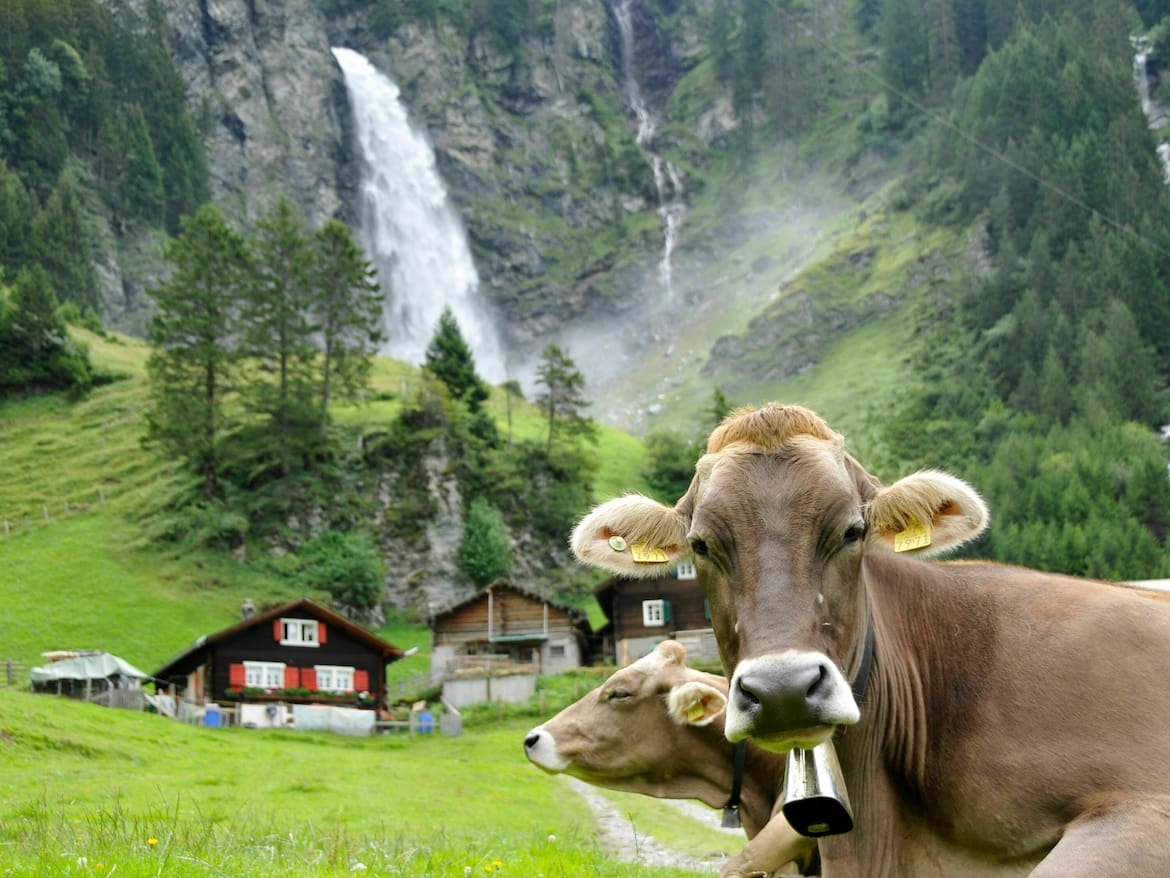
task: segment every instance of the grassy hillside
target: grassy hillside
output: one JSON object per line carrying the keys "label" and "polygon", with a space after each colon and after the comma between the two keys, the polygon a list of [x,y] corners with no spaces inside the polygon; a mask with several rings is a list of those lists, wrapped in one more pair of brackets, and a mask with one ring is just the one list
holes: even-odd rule
{"label": "grassy hillside", "polygon": [[[964,230],[925,225],[914,212],[898,204],[899,184],[893,183],[858,204],[842,200],[825,181],[805,180],[786,187],[784,174],[777,170],[763,176],[743,208],[742,220],[755,234],[740,241],[730,231],[726,250],[708,261],[689,283],[706,289],[700,320],[663,321],[671,343],[648,351],[638,368],[636,382],[619,376],[599,388],[609,420],[641,435],[657,430],[671,430],[697,438],[704,435],[714,388],[721,388],[734,405],[761,404],[771,400],[809,405],[847,435],[852,451],[868,458],[877,449],[877,425],[898,400],[922,383],[908,365],[923,326],[945,312],[969,257]],[[712,350],[718,340],[730,343],[731,357]]]}
{"label": "grassy hillside", "polygon": [[[0,404],[0,596],[8,623],[0,637],[0,660],[13,658],[27,669],[41,663],[40,653],[51,649],[99,648],[111,651],[149,672],[205,634],[232,623],[245,596],[259,603],[298,597],[304,590],[277,575],[217,553],[178,548],[151,537],[151,513],[177,485],[178,468],[140,446],[147,395],[144,369],[148,350],[142,342],[122,336],[101,337],[78,330],[99,367],[121,377],[78,403],[56,395]],[[417,369],[379,358],[374,375],[375,402],[338,411],[337,421],[352,426],[373,425],[391,418],[417,378]],[[641,444],[627,435],[608,429],[602,431],[598,497],[640,484]],[[401,671],[424,671],[429,639],[425,626],[394,620],[379,633],[401,648],[419,647],[423,654],[402,663]],[[540,436],[543,423],[537,410],[524,403],[513,407],[513,428],[517,436]],[[503,398],[491,402],[502,431],[506,429]]]}
{"label": "grassy hillside", "polygon": [[[521,741],[529,725],[516,722],[467,728],[461,738],[398,735],[356,739],[322,733],[199,728],[151,715],[110,709],[0,688],[0,855],[7,875],[230,876],[343,875],[452,876],[477,875],[554,876],[600,875],[628,878],[695,874],[685,871],[626,866],[596,847],[589,810],[563,783],[526,764]],[[705,854],[736,851],[742,842],[696,824],[661,804],[647,801],[650,811],[640,811],[637,826],[642,833],[670,829],[679,847]]]}

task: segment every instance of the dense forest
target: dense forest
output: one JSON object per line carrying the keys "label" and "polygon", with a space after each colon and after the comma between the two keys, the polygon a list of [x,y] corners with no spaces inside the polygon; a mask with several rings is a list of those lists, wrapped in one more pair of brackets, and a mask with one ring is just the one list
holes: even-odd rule
{"label": "dense forest", "polygon": [[[914,467],[944,467],[969,479],[988,497],[995,524],[970,553],[1095,577],[1142,578],[1170,575],[1170,482],[1160,429],[1170,414],[1170,195],[1133,75],[1134,35],[1148,34],[1154,100],[1170,99],[1170,2],[1003,0],[856,0],[847,20],[821,13],[818,3],[715,0],[703,14],[682,0],[645,0],[645,10],[667,34],[689,27],[702,36],[701,82],[669,105],[727,99],[738,123],[709,157],[689,156],[693,198],[703,197],[703,164],[747,168],[785,144],[810,165],[830,155],[847,182],[866,156],[892,168],[888,202],[926,236],[933,228],[972,241],[976,259],[916,316],[915,344],[907,353],[917,380],[882,419],[876,471],[891,479]],[[361,398],[379,329],[369,272],[341,223],[312,228],[282,200],[250,227],[238,227],[207,204],[210,191],[198,120],[167,50],[157,6],[13,0],[4,11],[0,69],[0,394],[85,390],[99,379],[65,329],[66,321],[99,329],[102,309],[92,248],[95,216],[127,238],[145,229],[164,238],[167,279],[153,288],[150,447],[182,457],[191,473],[159,534],[234,549],[255,541],[293,551],[296,575],[336,583],[343,605],[371,605],[387,540],[418,540],[436,508],[423,461],[438,454],[457,477],[464,515],[463,572],[471,583],[511,571],[511,546],[523,545],[552,564],[574,519],[591,501],[595,462],[584,379],[566,350],[549,344],[540,360],[535,403],[548,419],[543,441],[516,441],[479,406],[488,393],[451,315],[437,324],[420,386],[393,423],[356,438],[330,422],[333,401]],[[319,0],[323,15],[358,22],[375,37],[411,24],[444,23],[468,39],[487,36],[518,65],[545,46],[558,4],[550,0]],[[658,431],[646,436],[648,483],[667,501],[683,493],[706,430],[739,401],[715,386],[689,433]],[[396,485],[394,508],[379,514],[378,533],[362,526],[385,479]],[[627,137],[608,158],[619,176],[643,163]],[[332,313],[327,293],[354,290]],[[521,397],[514,383],[502,390],[510,402]],[[695,148],[676,130],[680,150]],[[331,312],[344,328],[328,331]]]}

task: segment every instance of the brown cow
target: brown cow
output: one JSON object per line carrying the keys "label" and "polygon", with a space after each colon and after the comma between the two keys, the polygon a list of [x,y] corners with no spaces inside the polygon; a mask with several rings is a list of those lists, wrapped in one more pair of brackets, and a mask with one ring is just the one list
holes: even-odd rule
{"label": "brown cow", "polygon": [[[688,493],[672,508],[635,496],[603,503],[577,526],[572,542],[579,559],[628,575],[654,575],[692,553],[707,595],[723,664],[733,676],[725,730],[733,741],[748,736],[776,752],[833,738],[853,802],[857,825],[852,832],[819,840],[824,876],[1170,876],[1170,701],[1163,686],[1170,669],[1170,605],[1133,589],[991,563],[929,561],[916,557],[967,541],[986,527],[987,509],[972,488],[952,477],[925,471],[885,487],[844,451],[843,439],[808,409],[774,404],[734,413],[712,433]],[[850,686],[865,666],[873,668],[859,705]]]}
{"label": "brown cow", "polygon": [[[525,738],[525,754],[537,766],[550,773],[564,773],[597,786],[663,798],[694,798],[716,808],[725,806],[731,797],[735,748],[724,735],[722,719],[728,688],[727,678],[694,670],[685,665],[685,647],[670,639],[659,644],[653,652],[613,674],[607,681],[532,731]],[[780,814],[772,815],[783,781],[784,758],[747,745],[739,810],[749,843],[722,867],[721,878],[770,875],[794,860],[802,875],[814,871],[816,842],[795,833]]]}

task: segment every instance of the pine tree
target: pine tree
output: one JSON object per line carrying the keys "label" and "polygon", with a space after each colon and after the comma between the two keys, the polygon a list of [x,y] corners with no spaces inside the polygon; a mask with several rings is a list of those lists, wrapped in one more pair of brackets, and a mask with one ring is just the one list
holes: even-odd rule
{"label": "pine tree", "polygon": [[[246,286],[241,312],[243,352],[253,369],[245,400],[250,410],[266,418],[274,430],[281,471],[286,475],[297,469],[301,454],[319,436],[314,373],[317,350],[312,341],[317,328],[313,321],[313,254],[310,236],[299,212],[287,197],[282,196],[257,224],[257,232],[253,242],[255,282]],[[259,372],[270,370],[275,374],[272,379]]]}
{"label": "pine tree", "polygon": [[128,216],[155,225],[163,221],[165,209],[165,195],[162,170],[149,135],[141,107],[136,103],[132,103],[124,110],[115,127],[115,134],[124,163],[124,175],[122,181],[121,204]]}
{"label": "pine tree", "polygon": [[314,235],[315,265],[313,292],[313,312],[319,329],[322,352],[320,382],[320,417],[323,431],[328,420],[330,403],[334,399],[353,400],[368,387],[372,356],[384,336],[380,327],[383,301],[374,270],[355,242],[348,227],[338,220],[329,220]]}
{"label": "pine tree", "polygon": [[473,414],[478,412],[482,402],[490,397],[488,387],[476,372],[472,353],[460,330],[450,307],[445,306],[425,354],[425,367],[442,381],[454,399],[462,400]]}
{"label": "pine tree", "polygon": [[47,272],[38,264],[19,269],[7,301],[0,287],[0,395],[38,390],[67,390],[77,393],[87,390],[92,384],[93,372],[87,353],[73,342],[57,312],[57,299]]}
{"label": "pine tree", "polygon": [[507,425],[507,446],[512,446],[513,432],[512,426],[513,422],[512,417],[513,399],[523,400],[524,396],[523,390],[519,382],[515,380],[508,380],[502,386],[505,396],[506,419]]}
{"label": "pine tree", "polygon": [[537,370],[537,384],[543,388],[538,395],[536,402],[545,413],[547,424],[546,456],[551,457],[555,439],[565,437],[571,445],[578,445],[580,440],[596,442],[597,424],[584,413],[590,404],[584,396],[585,378],[568,354],[553,342],[543,350]]}
{"label": "pine tree", "polygon": [[33,220],[30,238],[32,257],[44,267],[60,300],[77,304],[79,308],[90,307],[96,310],[102,306],[96,273],[92,266],[89,234],[83,222],[79,200],[72,185],[64,179],[54,190],[42,210]]}
{"label": "pine tree", "polygon": [[148,361],[151,401],[146,439],[182,459],[202,477],[202,496],[209,499],[218,495],[222,439],[233,425],[226,406],[227,395],[236,388],[238,309],[247,287],[252,262],[245,240],[229,224],[217,208],[209,204],[185,222],[183,232],[167,246],[166,255],[172,271],[170,278],[148,292],[157,307],[148,333],[154,349]]}
{"label": "pine tree", "polygon": [[459,561],[464,573],[478,585],[484,586],[497,579],[507,576],[511,571],[513,563],[510,536],[499,511],[482,498],[475,498],[470,503],[463,527],[463,539],[459,552]]}

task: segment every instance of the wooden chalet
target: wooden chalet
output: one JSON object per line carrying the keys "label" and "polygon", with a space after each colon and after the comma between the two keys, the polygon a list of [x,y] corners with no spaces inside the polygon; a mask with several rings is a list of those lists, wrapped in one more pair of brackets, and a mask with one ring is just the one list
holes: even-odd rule
{"label": "wooden chalet", "polygon": [[598,660],[623,666],[649,653],[660,641],[676,638],[686,646],[689,659],[718,660],[718,654],[710,621],[710,610],[702,587],[696,577],[694,566],[690,562],[681,564],[668,575],[646,579],[614,577],[601,584],[594,594],[609,622],[597,633],[599,642],[595,648],[599,650]]}
{"label": "wooden chalet", "polygon": [[495,657],[514,664],[532,665],[536,673],[552,672],[580,666],[584,658],[590,626],[584,611],[529,591],[504,580],[498,580],[472,596],[432,614],[430,622],[432,638],[432,679],[443,679],[452,673],[461,660],[471,657]]}
{"label": "wooden chalet", "polygon": [[[200,637],[195,644],[152,674],[166,683],[181,705],[238,705],[238,720],[255,725],[281,725],[291,716],[290,705],[324,704],[369,710],[384,709],[385,666],[402,657],[402,651],[336,612],[306,597],[252,615],[214,634]],[[248,705],[264,705],[259,712],[245,710]]]}

